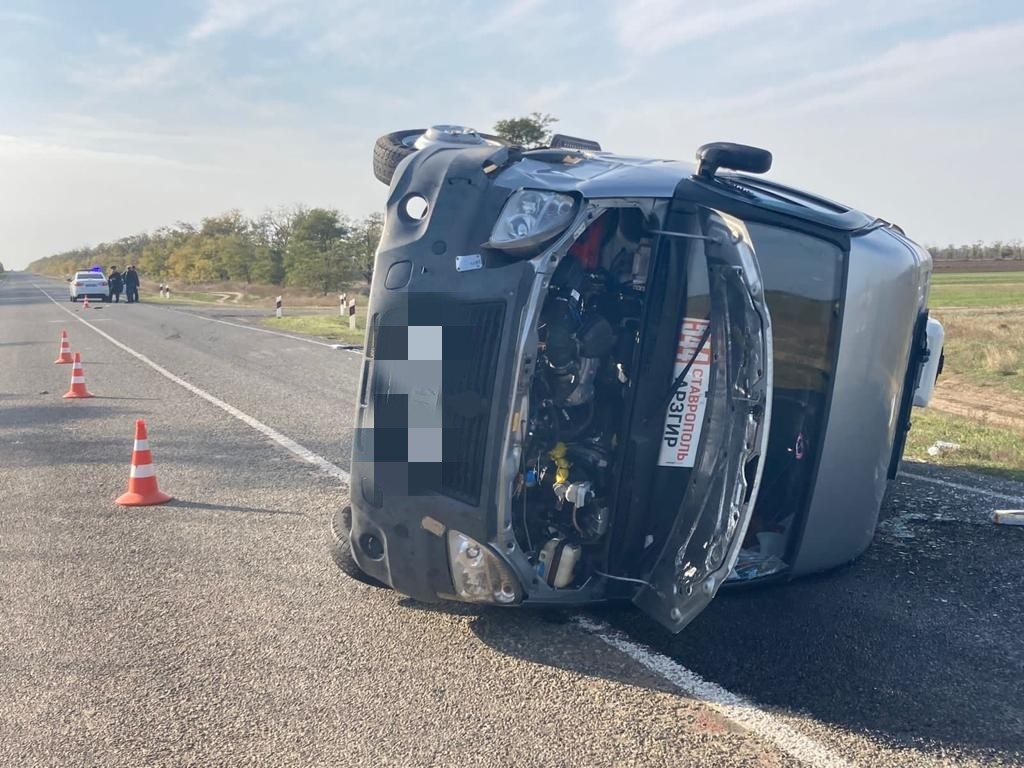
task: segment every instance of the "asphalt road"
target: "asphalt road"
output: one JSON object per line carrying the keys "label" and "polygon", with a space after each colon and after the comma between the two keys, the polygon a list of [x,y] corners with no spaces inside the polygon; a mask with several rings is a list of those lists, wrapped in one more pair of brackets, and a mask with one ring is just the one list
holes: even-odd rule
{"label": "asphalt road", "polygon": [[[991,525],[984,516],[1009,501],[904,476],[887,502],[877,540],[858,562],[832,573],[777,587],[723,594],[680,636],[670,637],[634,609],[610,608],[574,615],[427,606],[345,579],[326,555],[326,516],[347,500],[344,483],[253,428],[255,422],[346,469],[357,354],[249,329],[251,311],[146,305],[70,305],[63,283],[13,273],[0,287],[0,765],[757,765],[1024,765],[1024,529]],[[160,486],[176,498],[167,506],[123,510],[112,503],[126,485],[134,419],[146,418]],[[61,327],[81,353],[92,400],[65,401],[70,366],[53,366]],[[911,465],[907,471],[948,483],[1024,498],[1024,487],[959,472]],[[77,318],[149,360],[139,359]]]}

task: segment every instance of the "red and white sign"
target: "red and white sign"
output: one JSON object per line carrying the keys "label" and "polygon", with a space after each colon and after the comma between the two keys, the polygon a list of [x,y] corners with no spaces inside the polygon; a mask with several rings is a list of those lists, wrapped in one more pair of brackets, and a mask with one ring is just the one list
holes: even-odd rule
{"label": "red and white sign", "polygon": [[711,365],[711,341],[709,337],[698,352],[698,345],[708,325],[708,320],[696,318],[684,318],[680,331],[673,374],[673,380],[679,376],[696,352],[696,357],[686,377],[675,394],[667,409],[658,466],[694,467],[706,406],[706,395],[709,384]]}

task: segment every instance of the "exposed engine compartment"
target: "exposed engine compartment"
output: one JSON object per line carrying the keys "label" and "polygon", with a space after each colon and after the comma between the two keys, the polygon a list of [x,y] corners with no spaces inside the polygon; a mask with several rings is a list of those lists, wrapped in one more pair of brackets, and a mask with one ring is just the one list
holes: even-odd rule
{"label": "exposed engine compartment", "polygon": [[581,586],[605,561],[613,511],[611,506],[614,458],[621,440],[623,405],[633,372],[640,332],[650,257],[650,240],[645,237],[642,214],[634,209],[609,209],[592,222],[559,263],[551,279],[537,328],[538,346],[530,396],[522,465],[517,480],[513,504],[516,536],[539,577],[554,589]]}

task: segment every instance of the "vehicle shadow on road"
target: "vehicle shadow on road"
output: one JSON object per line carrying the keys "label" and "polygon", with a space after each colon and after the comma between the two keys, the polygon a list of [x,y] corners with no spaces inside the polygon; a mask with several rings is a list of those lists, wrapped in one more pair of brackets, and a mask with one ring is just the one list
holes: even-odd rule
{"label": "vehicle shadow on road", "polygon": [[[1018,689],[1021,654],[979,656],[979,646],[963,641],[959,631],[944,627],[934,617],[918,624],[921,613],[930,610],[923,597],[908,602],[900,584],[889,584],[897,599],[876,595],[855,566],[785,585],[723,593],[679,635],[673,635],[629,605],[603,607],[578,613],[605,622],[640,644],[759,706],[804,715],[895,748],[911,748],[940,755],[950,750],[986,761],[1018,754],[1024,735],[1024,696]],[[470,627],[480,640],[497,651],[536,663],[608,678],[601,662],[538,639],[536,628],[560,620],[571,623],[571,617],[492,610],[480,614]],[[616,681],[649,686],[636,677],[615,675]],[[647,672],[634,665],[633,674],[644,678]],[[685,692],[658,684],[657,689]]]}
{"label": "vehicle shadow on road", "polygon": [[487,646],[501,653],[536,664],[563,669],[585,676],[603,679],[630,686],[637,686],[686,697],[684,693],[662,678],[646,674],[627,658],[613,653],[605,653],[606,647],[600,640],[581,633],[573,622],[574,612],[555,609],[533,609],[521,610],[454,603],[425,603],[403,597],[398,603],[403,608],[422,612],[473,617],[468,627]]}

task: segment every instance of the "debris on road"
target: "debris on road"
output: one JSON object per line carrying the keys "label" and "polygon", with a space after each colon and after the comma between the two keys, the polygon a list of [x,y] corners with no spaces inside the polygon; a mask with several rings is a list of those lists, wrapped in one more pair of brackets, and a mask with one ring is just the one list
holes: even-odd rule
{"label": "debris on road", "polygon": [[995,510],[991,516],[992,523],[1003,525],[1015,525],[1024,526],[1024,510]]}
{"label": "debris on road", "polygon": [[936,456],[958,450],[962,446],[958,443],[954,443],[945,441],[937,441],[927,449],[928,456]]}

